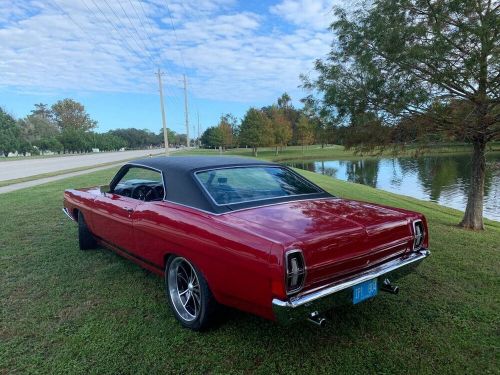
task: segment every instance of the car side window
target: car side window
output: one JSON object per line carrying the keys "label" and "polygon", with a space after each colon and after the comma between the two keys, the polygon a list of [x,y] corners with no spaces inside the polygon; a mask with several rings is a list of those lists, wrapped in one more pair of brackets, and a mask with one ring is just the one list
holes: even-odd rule
{"label": "car side window", "polygon": [[161,172],[143,167],[131,166],[117,183],[113,190],[113,193],[124,196],[144,201],[156,201],[164,199],[165,191]]}

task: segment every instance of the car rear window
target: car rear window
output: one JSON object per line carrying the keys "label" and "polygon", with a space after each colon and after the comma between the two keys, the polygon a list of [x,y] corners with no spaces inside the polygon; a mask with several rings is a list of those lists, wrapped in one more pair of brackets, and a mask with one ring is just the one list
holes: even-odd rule
{"label": "car rear window", "polygon": [[294,196],[320,193],[324,192],[305,179],[288,169],[280,167],[251,166],[253,167],[237,167],[209,170],[196,172],[195,175],[203,187],[217,205],[224,205],[241,203],[290,196]]}

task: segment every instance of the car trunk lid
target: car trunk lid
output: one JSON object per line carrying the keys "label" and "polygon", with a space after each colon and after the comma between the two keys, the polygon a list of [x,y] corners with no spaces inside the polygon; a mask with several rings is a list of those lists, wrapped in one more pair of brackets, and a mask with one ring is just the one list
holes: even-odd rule
{"label": "car trunk lid", "polygon": [[306,286],[311,286],[343,277],[373,266],[408,251],[412,243],[412,236],[409,215],[392,209],[363,202],[333,198],[323,199],[296,201],[239,211],[225,215],[239,223],[246,222],[256,230],[261,230],[267,237],[273,236],[282,243],[286,239],[286,248],[299,248],[303,250],[307,268]]}

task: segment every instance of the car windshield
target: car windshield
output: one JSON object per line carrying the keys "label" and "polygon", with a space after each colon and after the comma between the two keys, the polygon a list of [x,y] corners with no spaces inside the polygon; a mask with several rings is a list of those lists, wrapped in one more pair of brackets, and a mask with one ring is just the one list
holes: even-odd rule
{"label": "car windshield", "polygon": [[218,169],[196,172],[196,176],[216,204],[221,205],[243,203],[252,201],[292,196],[322,193],[320,189],[295,173],[285,168],[277,167],[253,166],[255,167],[238,167]]}

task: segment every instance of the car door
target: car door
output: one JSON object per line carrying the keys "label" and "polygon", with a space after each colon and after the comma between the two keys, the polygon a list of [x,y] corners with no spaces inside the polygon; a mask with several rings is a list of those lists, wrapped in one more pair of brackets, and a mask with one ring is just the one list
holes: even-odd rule
{"label": "car door", "polygon": [[[94,210],[92,220],[95,234],[106,241],[120,248],[129,252],[134,252],[136,248],[134,234],[134,215],[136,208],[148,198],[136,192],[140,186],[147,186],[158,188],[160,184],[163,190],[163,182],[161,173],[144,167],[130,165],[122,168],[113,181],[110,187],[110,191],[103,194],[95,199],[94,204]],[[154,197],[158,197],[163,198],[160,189]]]}
{"label": "car door", "polygon": [[131,250],[133,246],[133,215],[136,207],[140,202],[136,199],[131,198],[112,193],[106,193],[95,199],[94,204],[93,221],[94,231],[97,236],[110,243],[123,249]]}

